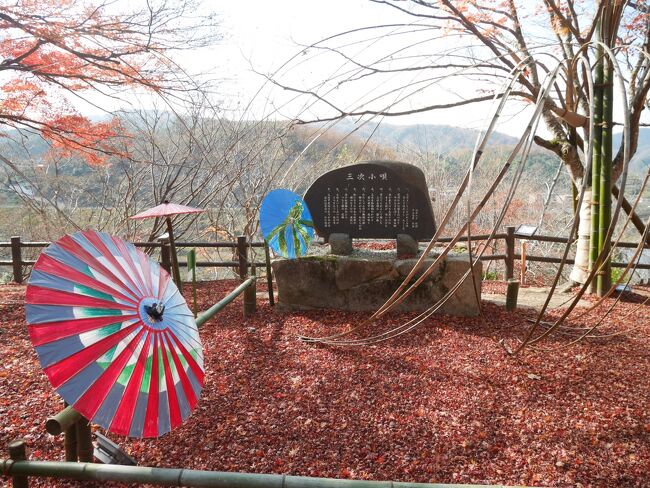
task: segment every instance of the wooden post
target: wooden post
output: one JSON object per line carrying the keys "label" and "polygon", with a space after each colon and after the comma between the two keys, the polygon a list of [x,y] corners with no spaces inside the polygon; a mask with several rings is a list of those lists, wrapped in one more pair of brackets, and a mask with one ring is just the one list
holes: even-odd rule
{"label": "wooden post", "polygon": [[265,240],[264,245],[265,257],[266,269],[267,283],[269,299],[270,306],[274,306],[275,302],[274,301],[273,280],[271,263],[270,252],[269,247],[267,242]]}
{"label": "wooden post", "polygon": [[163,242],[161,248],[161,266],[171,275],[172,272],[171,267],[171,252],[169,244],[167,242]]}
{"label": "wooden post", "polygon": [[518,280],[514,279],[509,279],[507,282],[507,286],[506,303],[505,307],[507,311],[511,311],[516,309],[517,307],[519,284]]}
{"label": "wooden post", "polygon": [[11,236],[11,251],[14,281],[19,284],[23,283],[22,268],[22,259],[21,244],[21,240],[20,236]]}
{"label": "wooden post", "polygon": [[526,258],[526,249],[527,241],[522,239],[521,244],[521,249],[520,272],[520,284],[523,285],[525,284],[527,267]]}
{"label": "wooden post", "polygon": [[93,454],[94,448],[92,442],[92,431],[89,422],[86,418],[82,417],[76,424],[77,457],[80,462],[86,462],[93,463]]}
{"label": "wooden post", "polygon": [[[254,280],[244,291],[243,299],[244,305],[243,309],[244,319],[252,315],[256,312],[256,281]],[[252,257],[252,261],[251,273],[252,277],[256,277],[256,271],[254,263],[254,257]]]}
{"label": "wooden post", "polygon": [[[26,453],[25,443],[23,439],[18,439],[9,443],[8,448],[8,452],[11,460],[16,461],[23,461],[27,460]],[[20,476],[16,475],[12,477],[12,484],[13,488],[28,488],[28,480],[27,476]]]}
{"label": "wooden post", "polygon": [[505,261],[506,271],[506,279],[512,279],[514,275],[514,271],[515,239],[515,226],[507,226],[506,229],[506,257]]}
{"label": "wooden post", "polygon": [[241,281],[245,280],[248,274],[248,252],[247,239],[245,235],[241,235],[237,237],[237,250],[239,266],[239,274]]}

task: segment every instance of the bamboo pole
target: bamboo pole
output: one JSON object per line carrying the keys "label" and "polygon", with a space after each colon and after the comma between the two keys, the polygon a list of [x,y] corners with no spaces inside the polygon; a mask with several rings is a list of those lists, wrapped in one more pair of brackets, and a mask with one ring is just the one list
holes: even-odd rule
{"label": "bamboo pole", "polygon": [[[462,488],[478,488],[479,485],[420,483],[343,479],[319,478],[273,474],[204,471],[178,468],[160,468],[139,466],[110,465],[86,463],[70,463],[51,461],[20,461],[2,460],[0,464],[3,475],[49,477],[87,481],[114,482],[194,487],[241,488]],[[495,488],[509,488],[503,485],[491,485]]]}
{"label": "bamboo pole", "polygon": [[255,281],[256,277],[252,276],[243,282],[229,294],[207,310],[199,314],[198,318],[196,320],[197,327],[201,327],[204,323],[230,303]]}
{"label": "bamboo pole", "polygon": [[[611,218],[611,184],[612,162],[612,137],[613,107],[613,67],[610,59],[604,63],[603,86],[603,102],[602,109],[603,113],[601,143],[601,169],[599,189],[600,193],[599,200],[598,251],[599,255],[608,256],[611,243],[605,240],[608,234]],[[611,259],[608,257],[600,268],[597,277],[596,291],[599,298],[605,295],[611,286]]]}
{"label": "bamboo pole", "polygon": [[92,431],[88,420],[82,416],[76,423],[77,456],[80,462],[93,463],[94,448],[92,442]]}
{"label": "bamboo pole", "polygon": [[[593,269],[599,254],[599,235],[600,189],[602,158],[603,106],[604,51],[601,45],[599,44],[596,51],[596,59],[594,93],[594,126],[593,143],[592,166],[591,211],[590,249],[589,253],[589,270]],[[596,291],[596,283],[594,281],[591,288],[593,293]]]}
{"label": "bamboo pole", "polygon": [[256,286],[256,270],[254,262],[251,265],[251,278],[253,278],[252,282],[246,287],[244,291],[243,302],[243,314],[244,318],[254,315],[257,309],[256,296],[257,291]]}
{"label": "bamboo pole", "polygon": [[[9,443],[8,448],[8,453],[13,463],[27,460],[25,444],[24,439],[18,439]],[[13,488],[28,488],[28,477],[24,475],[18,474],[12,474],[12,484]]]}
{"label": "bamboo pole", "polygon": [[68,462],[78,462],[77,447],[76,425],[74,425],[65,430],[64,434],[64,438],[65,460]]}
{"label": "bamboo pole", "polygon": [[171,217],[167,215],[166,220],[170,249],[173,278],[180,292],[182,293],[182,282],[179,268],[176,248],[173,233],[173,229]]}
{"label": "bamboo pole", "polygon": [[75,410],[71,406],[67,406],[66,408],[54,416],[47,419],[45,426],[48,433],[52,435],[58,435],[72,427],[82,418],[81,414]]}
{"label": "bamboo pole", "polygon": [[520,282],[523,286],[525,284],[526,276],[527,263],[526,262],[527,259],[526,252],[527,241],[522,239],[521,244],[520,267]]}
{"label": "bamboo pole", "polygon": [[513,226],[507,226],[506,229],[506,236],[505,240],[506,248],[506,258],[505,262],[506,274],[506,279],[511,279],[514,275],[515,233],[516,228]]}

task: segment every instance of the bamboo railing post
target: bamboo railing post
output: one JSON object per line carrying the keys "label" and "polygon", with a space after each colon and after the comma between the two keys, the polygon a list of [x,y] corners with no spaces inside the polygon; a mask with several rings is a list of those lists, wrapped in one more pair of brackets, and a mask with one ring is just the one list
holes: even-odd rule
{"label": "bamboo railing post", "polygon": [[506,271],[506,279],[512,279],[514,275],[515,244],[515,226],[507,226],[506,229],[506,257],[505,261]]}
{"label": "bamboo railing post", "polygon": [[93,454],[94,448],[92,442],[92,432],[91,427],[87,419],[82,416],[76,423],[77,456],[79,461],[93,463]]}
{"label": "bamboo railing post", "polygon": [[50,434],[55,436],[64,433],[65,460],[68,462],[75,462],[78,460],[77,451],[77,441],[76,424],[82,415],[65,403],[66,408],[54,416],[47,419],[45,424],[46,430]]}
{"label": "bamboo railing post", "polygon": [[505,307],[507,311],[511,311],[517,309],[517,302],[518,298],[519,284],[518,280],[514,279],[509,279],[507,282],[507,287],[506,302]]}
{"label": "bamboo railing post", "polygon": [[[23,439],[18,439],[9,443],[8,448],[8,452],[11,460],[16,461],[23,461],[27,460],[26,452],[25,443]],[[28,477],[23,475],[12,475],[12,488],[28,488]]]}
{"label": "bamboo railing post", "polygon": [[273,307],[275,304],[273,286],[273,280],[271,264],[270,251],[269,247],[267,242],[265,240],[264,245],[265,256],[266,268],[266,272],[268,292],[270,306]]}
{"label": "bamboo railing post", "polygon": [[67,462],[78,462],[77,450],[77,446],[76,425],[73,425],[64,431],[64,438],[65,460]]}
{"label": "bamboo railing post", "polygon": [[52,435],[58,435],[72,427],[82,418],[81,414],[75,410],[70,406],[66,406],[66,408],[54,416],[47,419],[45,425],[47,432]]}
{"label": "bamboo railing post", "polygon": [[14,281],[19,284],[22,284],[23,280],[22,273],[22,261],[21,240],[20,236],[11,236],[11,250],[12,262]]}

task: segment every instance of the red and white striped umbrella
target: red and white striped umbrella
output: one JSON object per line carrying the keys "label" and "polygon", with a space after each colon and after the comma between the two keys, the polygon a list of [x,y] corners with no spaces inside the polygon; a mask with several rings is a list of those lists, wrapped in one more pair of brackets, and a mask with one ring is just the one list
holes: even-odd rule
{"label": "red and white striped umbrella", "polygon": [[204,379],[203,352],[194,317],[169,275],[155,262],[131,244],[105,233],[85,231],[65,236],[45,249],[34,266],[26,291],[26,313],[29,333],[42,367],[53,387],[71,406],[92,422],[118,434],[134,437],[157,437],[180,425],[191,413],[198,401]]}

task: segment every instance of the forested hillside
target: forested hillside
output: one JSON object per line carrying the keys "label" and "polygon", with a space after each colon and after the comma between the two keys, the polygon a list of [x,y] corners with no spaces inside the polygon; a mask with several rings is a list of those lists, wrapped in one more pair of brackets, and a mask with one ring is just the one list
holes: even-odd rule
{"label": "forested hillside", "polygon": [[[416,164],[425,172],[437,215],[444,212],[468,166],[477,135],[476,131],[443,125],[395,126],[386,123],[378,127],[370,124],[360,125],[348,119],[328,130],[316,125],[292,126],[281,122],[235,121],[205,117],[200,112],[181,120],[165,112],[146,111],[121,114],[120,121],[128,136],[114,141],[115,151],[104,165],[90,165],[81,157],[61,156],[36,134],[8,132],[2,141],[2,152],[9,162],[2,165],[0,203],[12,209],[5,222],[0,222],[0,231],[5,237],[16,232],[33,239],[52,239],[64,232],[78,228],[93,227],[140,239],[152,239],[162,228],[128,220],[128,216],[166,199],[208,208],[210,212],[199,218],[186,218],[179,223],[179,234],[189,231],[194,235],[231,237],[241,232],[254,235],[257,230],[257,210],[262,197],[272,188],[287,187],[302,193],[319,174],[333,168],[368,159],[394,159]],[[558,170],[558,160],[554,155],[540,148],[534,148],[527,162],[524,187],[527,198],[535,197],[542,202]],[[505,134],[495,133],[491,138],[474,181],[478,191],[489,182],[518,140]],[[650,153],[649,131],[644,131],[638,157],[634,160],[631,182],[635,184],[635,176],[647,166]],[[570,193],[569,179],[560,174],[556,188],[560,195]]]}

